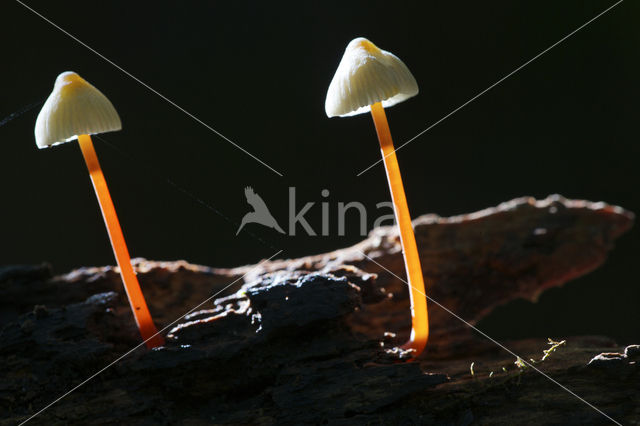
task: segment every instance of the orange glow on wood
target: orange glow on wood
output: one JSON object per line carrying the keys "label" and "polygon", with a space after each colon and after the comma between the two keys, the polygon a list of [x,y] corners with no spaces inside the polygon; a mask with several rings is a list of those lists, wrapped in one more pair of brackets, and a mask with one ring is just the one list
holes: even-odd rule
{"label": "orange glow on wood", "polygon": [[382,105],[379,102],[371,105],[371,111],[381,148],[395,212],[396,219],[399,227],[401,242],[407,275],[407,280],[409,284],[412,322],[412,328],[410,340],[402,347],[406,349],[414,349],[413,357],[417,357],[422,353],[427,343],[429,332],[429,327],[427,310],[426,295],[420,261],[401,176],[386,116]]}
{"label": "orange glow on wood", "polygon": [[152,319],[136,276],[132,266],[130,257],[111,197],[100,165],[91,139],[89,135],[79,135],[78,140],[83,156],[87,165],[103,216],[108,233],[119,268],[129,302],[142,337],[149,349],[164,345],[164,338],[160,335],[151,338],[157,331]]}

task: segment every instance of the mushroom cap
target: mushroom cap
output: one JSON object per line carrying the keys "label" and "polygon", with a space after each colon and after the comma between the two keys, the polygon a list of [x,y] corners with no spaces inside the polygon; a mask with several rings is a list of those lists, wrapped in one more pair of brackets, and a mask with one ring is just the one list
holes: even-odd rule
{"label": "mushroom cap", "polygon": [[43,148],[74,140],[78,135],[87,134],[93,134],[121,130],[121,121],[114,107],[105,95],[74,72],[67,71],[60,74],[57,78],[52,92],[44,104],[37,118],[35,128],[35,136],[37,147]]}
{"label": "mushroom cap", "polygon": [[348,45],[328,90],[325,105],[325,110],[328,117],[340,116],[344,117],[370,112],[370,105],[379,102],[385,107],[389,107],[416,95],[419,90],[415,79],[405,64],[396,56],[389,52],[380,49],[371,42],[365,38],[360,37],[351,41]]}

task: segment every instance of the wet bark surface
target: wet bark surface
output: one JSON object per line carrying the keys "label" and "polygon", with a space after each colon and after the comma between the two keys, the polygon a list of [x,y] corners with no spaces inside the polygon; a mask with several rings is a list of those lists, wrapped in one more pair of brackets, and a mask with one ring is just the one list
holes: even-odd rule
{"label": "wet bark surface", "polygon": [[[227,270],[176,262],[135,261],[135,267],[154,318],[167,338],[166,346],[150,351],[141,346],[116,267],[83,268],[62,276],[52,276],[47,265],[0,268],[0,363],[0,424],[18,424],[108,365],[112,365],[33,419],[32,424],[547,424],[605,424],[611,421],[539,372],[543,372],[624,425],[640,422],[640,349],[636,346],[622,347],[606,336],[569,336],[562,342],[527,339],[503,343],[513,354],[478,334],[442,308],[430,306],[432,336],[425,354],[414,362],[395,347],[405,341],[410,325],[408,298],[398,237],[393,228],[379,228],[358,245],[322,255],[296,259],[271,261]],[[498,305],[519,298],[535,300],[545,289],[562,284],[601,265],[616,238],[632,226],[634,216],[620,207],[553,197],[538,201],[524,197],[475,214],[449,218],[426,216],[414,221],[429,296],[473,325]],[[528,363],[517,362],[516,353]]]}

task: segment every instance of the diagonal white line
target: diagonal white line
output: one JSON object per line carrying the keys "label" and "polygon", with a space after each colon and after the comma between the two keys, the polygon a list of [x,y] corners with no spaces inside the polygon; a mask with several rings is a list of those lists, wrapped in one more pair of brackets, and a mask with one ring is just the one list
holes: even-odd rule
{"label": "diagonal white line", "polygon": [[427,298],[431,302],[435,304],[477,332],[513,356],[520,359],[525,364],[581,401],[617,425],[622,426],[621,424],[599,409],[575,393],[528,362],[506,347],[453,312],[441,304],[414,287],[391,271],[361,251],[359,251],[362,255],[383,269],[387,272],[406,284]]}
{"label": "diagonal white line", "polygon": [[147,342],[166,330],[180,320],[211,300],[216,296],[242,279],[247,275],[260,267],[264,263],[271,260],[276,256],[280,254],[283,250],[280,250],[269,258],[261,261],[255,266],[244,274],[223,288],[170,323],[153,335],[130,350],[103,368],[92,375],[88,378],[71,389],[19,424],[19,426],[23,425],[42,413],[49,408],[103,372],[142,346]]}
{"label": "diagonal white line", "polygon": [[21,1],[17,0],[15,1],[63,33],[77,42],[110,64],[143,86],[194,120],[231,144],[281,177],[284,176],[272,167],[231,140],[209,125],[159,92],[112,61],[85,43],[44,16]]}
{"label": "diagonal white line", "polygon": [[620,0],[603,11],[550,46],[539,53],[532,58],[521,65],[467,101],[422,131],[412,138],[402,144],[391,153],[378,160],[357,174],[357,178],[384,160],[385,158],[394,153],[421,136],[480,97],[510,77],[566,40],[599,18],[624,1],[625,0]]}

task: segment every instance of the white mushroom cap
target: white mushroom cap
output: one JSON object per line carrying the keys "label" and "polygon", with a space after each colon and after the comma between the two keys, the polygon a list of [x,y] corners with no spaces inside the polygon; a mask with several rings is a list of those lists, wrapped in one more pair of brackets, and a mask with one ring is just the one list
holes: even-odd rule
{"label": "white mushroom cap", "polygon": [[380,49],[367,39],[361,37],[353,40],[349,43],[328,90],[325,105],[325,110],[328,117],[340,116],[345,117],[370,112],[370,105],[380,101],[383,107],[389,107],[416,95],[419,90],[416,80],[403,62],[397,57],[391,53]]}
{"label": "white mushroom cap", "polygon": [[122,126],[118,114],[110,101],[97,89],[74,72],[67,71],[60,74],[56,79],[53,91],[46,101],[36,120],[35,131],[36,144],[40,149],[77,139],[77,135],[92,134],[121,130]]}

